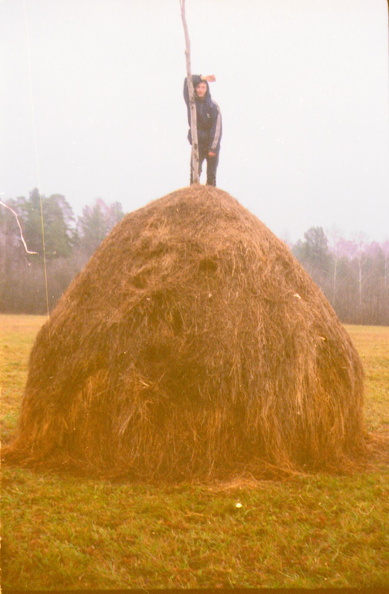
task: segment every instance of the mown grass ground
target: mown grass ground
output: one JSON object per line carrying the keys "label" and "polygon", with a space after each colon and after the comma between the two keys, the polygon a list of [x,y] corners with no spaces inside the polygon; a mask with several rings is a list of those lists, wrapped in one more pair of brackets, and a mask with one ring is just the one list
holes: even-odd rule
{"label": "mown grass ground", "polygon": [[[238,481],[228,484],[147,485],[89,480],[16,468],[3,467],[3,587],[11,589],[57,589],[286,587],[381,587],[389,584],[387,523],[388,501],[388,472],[384,462],[378,458],[369,471],[348,476],[296,476],[286,481]],[[3,440],[8,441],[15,429],[22,391],[26,376],[29,349],[44,318],[28,316],[0,316],[1,339]],[[358,327],[348,326],[349,331],[362,357],[366,372],[366,413],[368,429],[382,435],[388,434],[389,364],[389,328]]]}

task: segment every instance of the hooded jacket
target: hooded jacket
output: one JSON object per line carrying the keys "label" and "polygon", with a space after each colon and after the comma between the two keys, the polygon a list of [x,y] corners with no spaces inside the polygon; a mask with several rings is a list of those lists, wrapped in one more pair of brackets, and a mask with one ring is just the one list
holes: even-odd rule
{"label": "hooded jacket", "polygon": [[[195,96],[197,119],[197,125],[199,148],[205,151],[217,152],[219,150],[222,133],[222,121],[220,109],[217,103],[211,97],[208,81],[202,81],[200,75],[192,75],[192,81],[195,88],[201,82],[205,82],[207,86],[207,90],[203,100]],[[187,106],[188,118],[188,122],[190,127],[190,115],[189,94],[188,89],[187,80],[185,77],[184,84],[184,98]],[[191,132],[189,128],[188,137],[188,141],[192,144]]]}

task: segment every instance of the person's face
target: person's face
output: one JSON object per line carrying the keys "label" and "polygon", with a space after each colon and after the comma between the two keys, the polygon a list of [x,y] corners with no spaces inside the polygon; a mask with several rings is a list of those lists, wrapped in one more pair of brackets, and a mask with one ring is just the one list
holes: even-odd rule
{"label": "person's face", "polygon": [[204,98],[206,94],[207,90],[207,86],[205,82],[200,82],[196,87],[195,89],[196,93],[199,98]]}

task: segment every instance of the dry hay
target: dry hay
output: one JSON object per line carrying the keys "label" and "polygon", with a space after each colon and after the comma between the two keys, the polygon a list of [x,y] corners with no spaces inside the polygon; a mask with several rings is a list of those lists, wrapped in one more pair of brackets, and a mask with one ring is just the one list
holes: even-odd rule
{"label": "dry hay", "polygon": [[347,334],[324,296],[285,246],[261,222],[224,191],[199,185],[179,190],[132,213],[115,227],[58,303],[50,319],[42,328],[32,349],[18,435],[6,452],[7,459],[59,467],[73,467],[100,476],[124,475],[140,479],[219,479],[248,474],[255,478],[287,472],[344,469],[355,463],[364,452],[362,411],[363,373],[360,360]]}

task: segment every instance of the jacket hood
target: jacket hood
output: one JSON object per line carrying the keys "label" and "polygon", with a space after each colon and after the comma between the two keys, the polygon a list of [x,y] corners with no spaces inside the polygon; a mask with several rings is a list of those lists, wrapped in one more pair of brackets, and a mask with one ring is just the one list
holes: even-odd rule
{"label": "jacket hood", "polygon": [[203,99],[203,100],[208,99],[212,98],[211,97],[210,89],[208,81],[201,80],[196,84],[204,83],[206,84],[207,90],[205,95]]}

